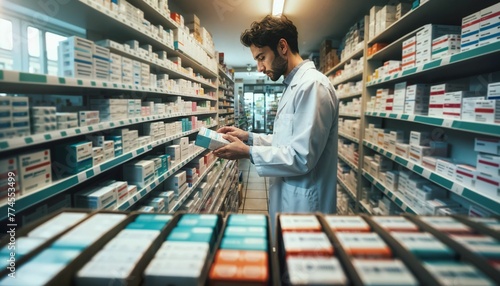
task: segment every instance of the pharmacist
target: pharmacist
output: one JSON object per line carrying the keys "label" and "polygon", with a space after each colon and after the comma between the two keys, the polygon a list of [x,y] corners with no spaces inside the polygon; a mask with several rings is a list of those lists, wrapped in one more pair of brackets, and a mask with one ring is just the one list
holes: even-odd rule
{"label": "pharmacist", "polygon": [[272,135],[257,134],[244,131],[234,127],[223,127],[218,130],[231,143],[214,151],[215,156],[228,159],[250,158],[260,176],[270,177],[269,196],[269,213],[273,221],[277,212],[295,213],[314,212],[334,213],[336,209],[337,143],[338,101],[333,87],[327,77],[315,69],[313,62],[303,60],[299,54],[297,29],[292,22],[284,16],[279,17],[267,16],[261,22],[253,22],[250,28],[242,33],[241,42],[250,49],[260,71],[266,74],[271,80],[276,81],[283,75],[285,88],[282,98],[279,102]]}

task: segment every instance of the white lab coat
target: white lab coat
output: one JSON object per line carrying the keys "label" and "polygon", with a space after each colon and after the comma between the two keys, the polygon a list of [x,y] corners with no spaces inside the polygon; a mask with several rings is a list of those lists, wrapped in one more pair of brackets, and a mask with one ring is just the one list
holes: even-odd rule
{"label": "white lab coat", "polygon": [[336,190],[338,134],[337,130],[338,118],[338,101],[333,87],[326,76],[317,71],[312,62],[306,62],[299,68],[283,95],[278,107],[272,135],[253,134],[253,142],[251,152],[253,162],[259,175],[270,177],[269,194],[269,212],[274,229],[274,220],[277,212],[286,213],[316,212],[331,213],[336,212]]}

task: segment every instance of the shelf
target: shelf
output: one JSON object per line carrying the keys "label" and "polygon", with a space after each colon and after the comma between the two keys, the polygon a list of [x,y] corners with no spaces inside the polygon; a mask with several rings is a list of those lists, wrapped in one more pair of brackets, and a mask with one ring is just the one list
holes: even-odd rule
{"label": "shelf", "polygon": [[165,15],[160,11],[158,7],[155,7],[149,4],[147,0],[127,0],[127,2],[140,9],[144,12],[144,17],[148,20],[153,24],[162,24],[165,28],[174,29],[178,28],[178,24],[174,20],[170,18],[170,15]]}
{"label": "shelf", "polygon": [[356,194],[342,179],[338,176],[337,175],[337,179],[339,183],[347,192],[356,202]]}
{"label": "shelf", "polygon": [[363,70],[359,71],[354,74],[347,77],[343,79],[338,80],[336,79],[332,81],[332,85],[336,86],[339,84],[351,81],[358,81],[362,80],[363,76]]}
{"label": "shelf", "polygon": [[[155,147],[181,137],[187,136],[190,134],[198,132],[198,129],[189,131],[164,138],[151,143],[114,158],[101,164],[79,173],[53,182],[48,186],[25,195],[23,195],[16,199],[16,212],[21,212],[29,207],[53,196],[63,192],[74,186],[82,183],[104,172],[109,170],[150,151]],[[1,213],[0,216],[0,220],[6,219],[8,205],[6,203],[0,206]]]}
{"label": "shelf", "polygon": [[[213,204],[208,212],[209,213],[213,213],[215,209],[218,212],[223,201],[229,190],[229,188],[225,190],[222,190],[222,192],[219,192],[219,194],[216,199],[215,199]],[[224,182],[220,184],[221,188],[224,186],[228,179],[234,171],[233,170],[235,169],[231,169],[231,171],[229,171],[223,181]]]}
{"label": "shelf", "polygon": [[338,154],[338,158],[345,162],[346,163],[356,172],[358,172],[358,168],[355,163],[348,159],[343,155],[339,153]]}
{"label": "shelf", "polygon": [[361,115],[359,114],[353,114],[339,113],[339,116],[347,117],[360,118],[361,118]]}
{"label": "shelf", "polygon": [[455,79],[461,77],[465,77],[498,70],[498,62],[500,62],[500,42],[496,42],[491,44],[467,51],[444,57],[440,59],[434,60],[426,64],[395,73],[387,77],[371,81],[366,83],[367,87],[376,87],[386,85],[390,83],[392,84],[396,82],[410,80],[413,82],[425,81],[423,82],[437,82],[449,79]]}
{"label": "shelf", "polygon": [[451,129],[487,135],[491,136],[500,137],[500,124],[491,124],[476,122],[456,120],[457,119],[447,119],[417,115],[399,114],[391,113],[369,112],[365,112],[365,115],[373,117],[377,117],[386,118],[404,121],[414,122],[422,124],[441,127]]}
{"label": "shelf", "polygon": [[179,209],[184,203],[191,194],[198,186],[202,181],[201,180],[208,174],[209,170],[211,170],[217,161],[218,160],[214,160],[211,164],[206,170],[196,183],[194,183],[192,187],[188,188],[182,196],[177,199],[173,207],[169,209],[169,213],[173,213]]}
{"label": "shelf", "polygon": [[359,201],[360,206],[361,206],[364,211],[371,215],[372,213],[368,204],[362,201]]}
{"label": "shelf", "polygon": [[223,75],[226,79],[230,81],[234,84],[234,79],[229,76],[221,67],[222,66],[218,65],[218,71],[220,75]]}
{"label": "shelf", "polygon": [[[115,210],[119,210],[123,211],[127,210],[137,202],[146,196],[165,180],[172,175],[181,168],[183,167],[197,156],[203,153],[207,149],[202,149],[193,154],[189,157],[180,162],[161,175],[155,178],[156,179],[145,187],[137,191],[137,194],[130,198],[125,202],[115,208]],[[188,188],[185,192],[186,193],[190,192],[192,189]]]}
{"label": "shelf", "polygon": [[16,137],[3,140],[0,140],[0,152],[3,152],[17,149],[29,146],[30,147],[59,140],[80,136],[85,134],[94,133],[140,123],[149,122],[166,119],[187,116],[209,114],[217,114],[213,111],[211,112],[205,112],[183,113],[172,114],[167,116],[155,115],[144,117],[130,118],[121,120],[105,122],[93,125],[54,131],[22,137]]}
{"label": "shelf", "polygon": [[358,93],[353,94],[349,95],[343,96],[338,97],[339,100],[343,100],[352,98],[361,96],[363,94],[360,92]]}
{"label": "shelf", "polygon": [[455,182],[451,179],[442,176],[437,174],[433,171],[422,166],[409,161],[405,158],[396,155],[384,149],[364,140],[363,145],[383,155],[434,183],[441,186],[454,193],[467,199],[472,202],[480,205],[493,213],[498,214],[500,213],[500,202],[481,194],[477,190],[473,190]]}
{"label": "shelf", "polygon": [[364,170],[362,170],[362,173],[364,177],[374,185],[388,197],[405,212],[413,214],[418,214],[417,212],[412,209],[412,207],[407,204],[399,195],[385,187],[381,182],[376,179],[370,174],[368,173]]}
{"label": "shelf", "polygon": [[354,58],[358,58],[362,56],[363,56],[364,48],[365,47],[361,47],[361,48],[357,50],[351,54],[347,56],[335,66],[331,69],[326,72],[325,75],[328,76],[336,72],[336,71],[341,69],[347,62],[348,61]]}
{"label": "shelf", "polygon": [[[385,30],[368,41],[368,44],[379,43],[390,43],[399,38],[401,35],[406,34],[418,27],[431,23],[436,24],[444,24],[459,25],[461,24],[460,19],[484,8],[494,4],[499,1],[490,0],[486,1],[481,1],[479,5],[477,1],[463,0],[431,0],[410,11],[397,21],[391,25]],[[451,10],[444,7],[453,7]]]}
{"label": "shelf", "polygon": [[214,187],[216,183],[220,178],[224,170],[226,170],[230,162],[231,161],[227,161],[215,177],[215,178],[208,188],[207,189],[205,196],[202,198],[197,210],[198,214],[200,212],[202,207],[206,204],[206,200],[207,201],[209,196],[213,190]]}
{"label": "shelf", "polygon": [[[138,41],[142,44],[149,44],[153,46],[153,50],[165,50],[169,56],[178,56],[182,58],[183,65],[192,67],[196,72],[201,74],[206,77],[211,78],[217,77],[217,72],[207,68],[200,63],[181,51],[175,50],[173,46],[166,45],[164,40],[155,35],[144,26],[130,20],[124,17],[117,18],[118,14],[98,4],[93,0],[73,0],[70,5],[66,2],[63,10],[58,13],[51,13],[51,16],[57,19],[82,28],[105,38],[110,37],[110,39],[119,42],[124,42],[133,39]],[[15,2],[38,12],[40,9],[37,2],[28,0],[21,0]],[[58,6],[59,10],[63,8]]]}
{"label": "shelf", "polygon": [[137,51],[132,50],[128,51],[123,48],[123,46],[115,42],[111,42],[106,48],[110,49],[110,52],[112,52],[128,58],[136,60],[150,65],[150,70],[155,73],[162,72],[168,72],[170,78],[174,79],[181,78],[193,81],[202,84],[203,87],[207,87],[213,89],[217,89],[216,85],[212,84],[207,80],[200,79],[192,76],[173,69],[167,66],[163,65],[162,60],[156,59],[146,58],[138,53]]}
{"label": "shelf", "polygon": [[218,99],[207,96],[202,96],[173,92],[165,89],[136,85],[117,83],[91,79],[84,79],[65,77],[61,77],[50,75],[28,73],[10,70],[0,70],[1,93],[18,93],[53,94],[72,94],[81,95],[85,92],[91,94],[95,94],[97,90],[101,91],[106,90],[118,95],[122,91],[142,92],[165,95],[166,94],[206,100],[216,101]]}
{"label": "shelf", "polygon": [[359,143],[359,138],[354,137],[346,134],[339,131],[338,134],[340,136],[350,140],[356,143]]}

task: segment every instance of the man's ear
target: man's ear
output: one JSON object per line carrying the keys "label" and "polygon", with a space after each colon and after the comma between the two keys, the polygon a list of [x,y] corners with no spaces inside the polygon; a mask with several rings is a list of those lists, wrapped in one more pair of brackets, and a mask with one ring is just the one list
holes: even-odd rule
{"label": "man's ear", "polygon": [[288,46],[286,40],[282,38],[282,39],[279,40],[278,47],[279,54],[282,56],[285,56],[287,52],[288,48]]}

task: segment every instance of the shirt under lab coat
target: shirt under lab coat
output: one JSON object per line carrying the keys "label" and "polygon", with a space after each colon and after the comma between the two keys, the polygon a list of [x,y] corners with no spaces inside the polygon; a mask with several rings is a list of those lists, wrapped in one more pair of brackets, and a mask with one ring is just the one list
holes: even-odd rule
{"label": "shirt under lab coat", "polygon": [[301,65],[293,76],[279,102],[272,135],[268,135],[252,133],[250,154],[259,176],[269,177],[269,213],[274,229],[276,212],[291,213],[316,212],[331,213],[336,212],[337,155],[338,135],[337,129],[338,119],[338,101],[333,87],[327,77],[316,70],[312,62],[307,61]]}

